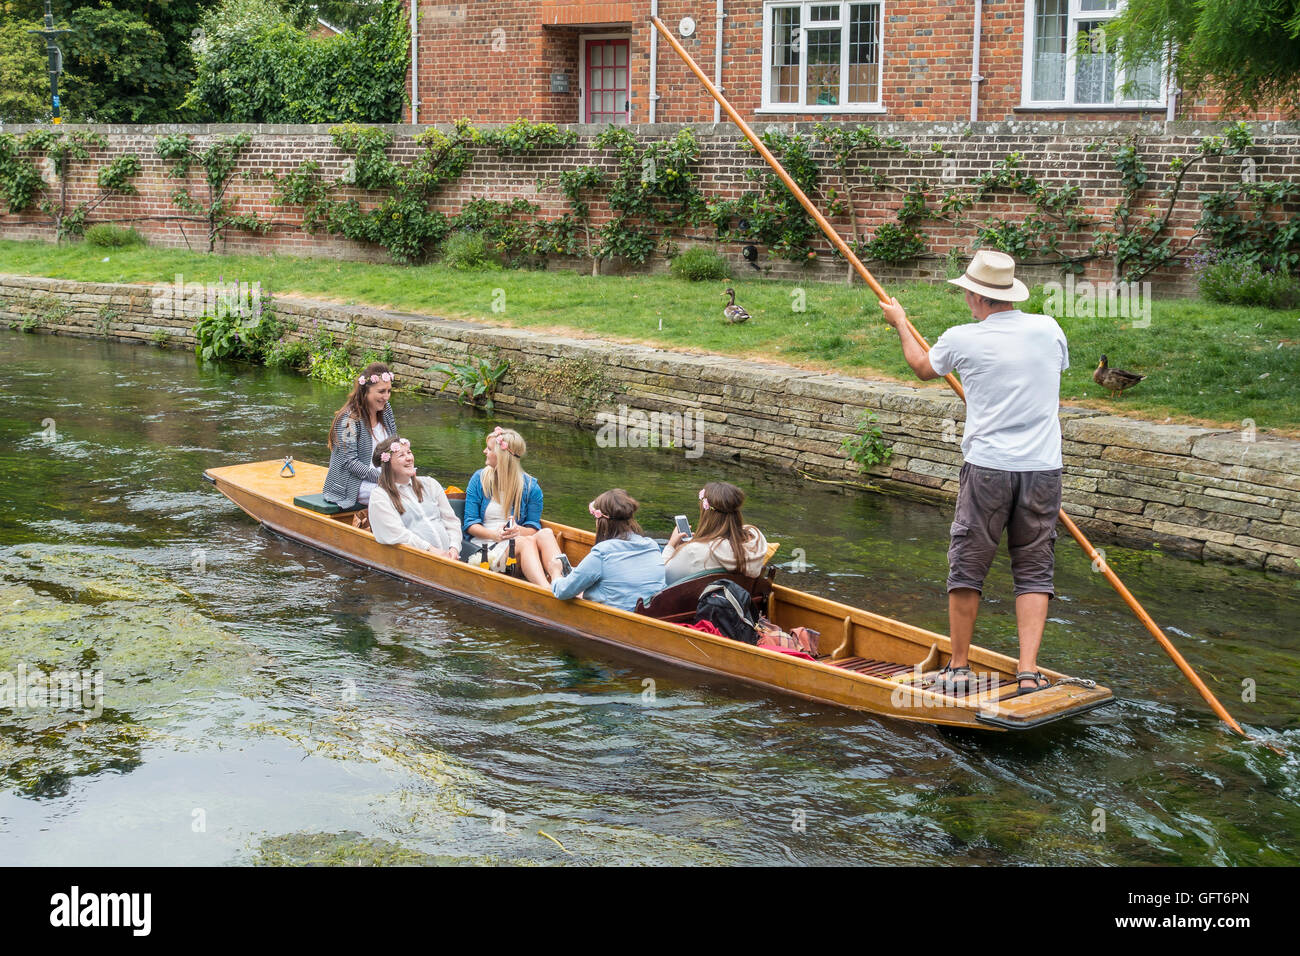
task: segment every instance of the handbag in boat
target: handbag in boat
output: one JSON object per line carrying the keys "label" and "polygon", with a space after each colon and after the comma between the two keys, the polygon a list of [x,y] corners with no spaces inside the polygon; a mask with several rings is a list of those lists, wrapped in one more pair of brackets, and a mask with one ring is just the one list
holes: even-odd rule
{"label": "handbag in boat", "polygon": [[742,586],[731,580],[721,580],[707,586],[702,590],[696,609],[696,621],[708,621],[726,637],[753,645],[757,643],[759,635],[755,628],[757,618],[750,593]]}
{"label": "handbag in boat", "polygon": [[815,660],[818,655],[818,642],[819,632],[805,627],[796,627],[790,632],[786,632],[762,615],[755,626],[759,636],[757,646],[798,653]]}

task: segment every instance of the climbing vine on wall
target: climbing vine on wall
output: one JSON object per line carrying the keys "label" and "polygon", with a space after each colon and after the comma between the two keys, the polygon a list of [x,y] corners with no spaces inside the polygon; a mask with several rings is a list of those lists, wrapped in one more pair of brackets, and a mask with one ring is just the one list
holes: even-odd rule
{"label": "climbing vine on wall", "polygon": [[[1271,270],[1295,272],[1300,264],[1300,217],[1282,214],[1283,205],[1300,195],[1300,185],[1289,182],[1258,182],[1253,175],[1253,165],[1244,166],[1240,181],[1216,192],[1199,194],[1202,214],[1191,234],[1181,239],[1174,237],[1171,223],[1188,176],[1198,166],[1214,159],[1245,154],[1253,145],[1253,136],[1245,122],[1227,127],[1223,134],[1205,137],[1187,157],[1174,157],[1169,164],[1170,180],[1143,206],[1144,199],[1150,192],[1153,178],[1138,137],[1130,137],[1119,142],[1091,144],[1090,150],[1107,150],[1121,178],[1122,194],[1109,228],[1097,235],[1092,248],[1097,255],[1111,257],[1115,277],[1135,282],[1178,258],[1200,239],[1208,239],[1210,248],[1222,255],[1240,256]],[[1253,213],[1248,220],[1241,213],[1242,205]]]}
{"label": "climbing vine on wall", "polygon": [[[19,139],[9,134],[0,135],[0,190],[11,213],[24,211],[36,202],[40,210],[53,222],[57,239],[61,241],[84,233],[89,214],[112,195],[135,195],[137,191],[131,181],[141,170],[140,159],[134,154],[123,154],[97,170],[96,179],[99,190],[92,198],[70,207],[69,178],[74,164],[88,160],[94,150],[107,148],[107,140],[98,133],[79,131],[63,134],[47,128],[30,131]],[[50,160],[58,185],[57,199],[53,198],[33,157],[42,153]],[[38,202],[37,195],[46,194]]]}
{"label": "climbing vine on wall", "polygon": [[185,186],[173,191],[172,202],[196,221],[206,226],[207,252],[213,252],[218,239],[223,239],[227,228],[237,228],[266,234],[274,224],[254,214],[239,214],[234,211],[238,204],[237,198],[228,198],[227,193],[239,157],[252,140],[249,133],[241,133],[219,139],[202,150],[195,147],[191,136],[184,134],[157,137],[155,144],[155,153],[171,165],[167,176],[183,179],[196,163],[203,169],[206,192],[206,202],[194,197]]}

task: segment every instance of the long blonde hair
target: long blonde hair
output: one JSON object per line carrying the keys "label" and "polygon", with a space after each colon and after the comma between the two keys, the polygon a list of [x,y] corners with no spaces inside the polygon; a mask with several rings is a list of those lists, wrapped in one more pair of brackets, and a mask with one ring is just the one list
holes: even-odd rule
{"label": "long blonde hair", "polygon": [[521,508],[525,473],[520,462],[526,451],[526,443],[519,433],[511,429],[498,428],[487,436],[486,444],[496,452],[497,467],[485,466],[481,479],[484,494],[499,504],[507,516],[514,515],[516,522],[521,522]]}

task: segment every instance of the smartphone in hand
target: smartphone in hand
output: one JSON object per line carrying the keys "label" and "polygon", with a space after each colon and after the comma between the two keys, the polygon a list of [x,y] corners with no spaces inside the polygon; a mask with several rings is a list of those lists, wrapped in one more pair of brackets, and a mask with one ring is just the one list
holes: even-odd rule
{"label": "smartphone in hand", "polygon": [[674,518],[677,529],[681,532],[683,541],[688,541],[693,537],[688,518],[684,515],[678,515]]}
{"label": "smartphone in hand", "polygon": [[560,554],[558,557],[562,570],[562,576],[567,576],[572,570],[571,563],[566,554]]}

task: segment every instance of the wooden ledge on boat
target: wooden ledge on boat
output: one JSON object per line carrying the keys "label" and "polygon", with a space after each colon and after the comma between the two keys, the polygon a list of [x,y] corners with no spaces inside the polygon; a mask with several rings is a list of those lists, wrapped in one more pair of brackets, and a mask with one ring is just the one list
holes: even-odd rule
{"label": "wooden ledge on boat", "polygon": [[[1110,689],[1043,668],[1053,687],[1017,696],[1017,660],[976,645],[970,649],[970,665],[984,681],[974,692],[958,696],[938,692],[935,672],[951,652],[948,637],[877,614],[774,583],[772,567],[759,579],[745,579],[765,597],[769,619],[787,631],[802,625],[820,631],[824,655],[815,662],[685,627],[685,623],[644,613],[662,608],[669,619],[685,613],[689,588],[678,593],[680,608],[668,610],[675,597],[667,588],[636,613],[581,599],[558,602],[548,588],[405,545],[380,545],[369,531],[351,526],[351,513],[329,516],[294,504],[294,497],[320,493],[327,469],[295,459],[296,475],[280,476],[283,459],[210,468],[203,475],[251,517],[271,531],[360,566],[377,570],[513,617],[642,654],[653,659],[735,679],[810,700],[916,722],[999,731],[1027,729],[1074,716],[1114,701]],[[592,531],[543,520],[573,564],[579,563],[595,542]]]}

